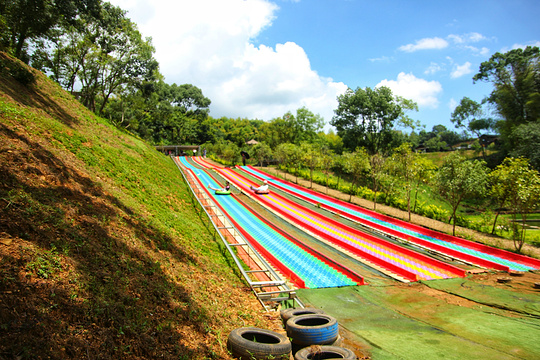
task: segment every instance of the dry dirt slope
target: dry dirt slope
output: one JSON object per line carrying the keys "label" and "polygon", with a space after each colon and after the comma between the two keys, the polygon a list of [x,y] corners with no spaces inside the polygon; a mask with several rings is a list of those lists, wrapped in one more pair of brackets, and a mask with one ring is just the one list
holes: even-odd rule
{"label": "dry dirt slope", "polygon": [[[0,359],[175,359],[230,358],[225,348],[227,335],[233,329],[244,325],[280,329],[276,317],[264,313],[231,267],[231,262],[201,216],[195,212],[189,193],[172,162],[141,141],[118,131],[88,112],[55,84],[39,73],[0,53]],[[27,86],[20,83],[26,70],[35,76],[36,82]]]}

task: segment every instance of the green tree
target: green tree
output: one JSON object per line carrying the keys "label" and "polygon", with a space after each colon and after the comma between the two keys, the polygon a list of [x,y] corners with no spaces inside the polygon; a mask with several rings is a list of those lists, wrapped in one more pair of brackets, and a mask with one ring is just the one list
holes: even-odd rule
{"label": "green tree", "polygon": [[344,172],[349,175],[352,179],[352,186],[350,190],[350,195],[349,202],[353,201],[352,200],[352,196],[356,189],[359,184],[360,179],[367,174],[370,169],[369,156],[367,152],[364,148],[358,148],[355,152],[351,153],[347,152],[342,155],[342,164]]}
{"label": "green tree", "polygon": [[508,151],[512,149],[517,145],[516,140],[512,138],[512,134],[517,127],[523,124],[540,121],[540,48],[528,46],[524,49],[513,49],[503,54],[495,53],[489,60],[482,63],[477,74],[473,77],[473,81],[482,81],[491,82],[494,88],[487,100],[494,105],[498,113],[503,120],[498,122],[497,126]]}
{"label": "green tree", "polygon": [[320,149],[317,145],[307,142],[303,142],[300,146],[301,158],[302,162],[310,169],[310,188],[312,188],[313,182],[313,171],[318,168],[321,164]]}
{"label": "green tree", "polygon": [[525,157],[529,159],[531,166],[537,170],[540,170],[540,122],[532,122],[525,124],[519,125],[512,134],[512,142],[516,144],[514,148],[510,151],[510,155],[514,157]]}
{"label": "green tree", "polygon": [[296,110],[296,117],[290,112],[286,113],[283,117],[292,131],[292,137],[291,142],[299,146],[303,142],[312,142],[317,137],[317,133],[324,125],[324,119],[318,114],[314,114],[305,107],[303,107]]}
{"label": "green tree", "polygon": [[354,149],[358,147],[365,147],[370,154],[387,151],[391,138],[391,133],[395,121],[403,117],[404,112],[403,101],[393,96],[391,90],[387,87],[381,87],[374,89],[368,87],[365,89],[357,88],[355,92],[349,88],[346,93],[338,96],[338,107],[335,111],[335,115],[330,124],[336,127],[338,135],[342,137],[344,144],[347,149]]}
{"label": "green tree", "polygon": [[369,173],[371,178],[372,184],[372,189],[374,192],[374,209],[376,209],[377,201],[377,195],[378,191],[384,187],[385,183],[388,179],[388,173],[385,168],[387,164],[386,158],[381,154],[373,154],[369,156],[370,169]]}
{"label": "green tree", "polygon": [[459,206],[463,200],[475,197],[484,196],[487,190],[487,168],[484,161],[475,160],[473,161],[468,161],[457,152],[453,152],[445,158],[435,177],[435,186],[437,194],[443,199],[448,202],[452,209],[453,229],[453,235],[455,235],[456,215]]}
{"label": "green tree", "polygon": [[394,175],[397,177],[399,183],[405,191],[407,201],[408,219],[410,222],[411,218],[411,194],[415,181],[417,173],[419,170],[417,166],[418,155],[411,150],[411,144],[404,144],[395,149],[390,159],[393,164]]}
{"label": "green tree", "polygon": [[267,161],[273,157],[273,153],[271,148],[270,147],[270,146],[263,142],[259,142],[259,143],[254,145],[252,149],[252,152],[259,165],[261,166]]}
{"label": "green tree", "polygon": [[[490,174],[490,179],[492,184],[490,194],[498,203],[498,207],[493,226],[492,234],[495,230],[498,216],[502,207],[507,206],[512,210],[513,239],[516,250],[520,252],[525,242],[526,224],[527,215],[539,206],[540,198],[540,177],[538,171],[531,168],[527,160],[523,158],[505,158],[503,162]],[[521,232],[517,226],[517,215],[521,215]]]}
{"label": "green tree", "polygon": [[[302,155],[299,147],[293,144],[289,143],[279,144],[274,152],[274,156],[278,159],[279,162],[287,168],[291,166],[295,169],[296,179],[296,183],[298,183],[298,170],[300,166]],[[285,173],[285,180],[286,176],[287,171]]]}
{"label": "green tree", "polygon": [[467,97],[463,97],[458,105],[454,110],[451,116],[451,120],[457,128],[465,128],[474,134],[482,147],[482,155],[485,160],[485,146],[483,146],[481,139],[483,132],[493,129],[495,125],[495,121],[492,119],[484,117],[481,104]]}
{"label": "green tree", "polygon": [[31,58],[31,47],[41,40],[50,38],[55,32],[60,27],[72,25],[79,16],[86,15],[96,16],[99,12],[101,0],[61,0],[0,0],[0,22],[4,25],[0,27],[0,37],[1,47],[5,49],[14,56],[28,63]]}
{"label": "green tree", "polygon": [[150,39],[143,40],[135,24],[125,16],[125,11],[108,3],[103,3],[99,16],[80,16],[76,25],[66,27],[65,32],[59,32],[57,37],[52,41],[54,48],[50,54],[41,51],[40,65],[46,70],[51,71],[53,79],[58,82],[69,91],[73,91],[76,83],[80,84],[81,88],[78,94],[82,103],[91,110],[100,114],[113,94],[121,94],[124,90],[142,86],[144,82],[157,80],[160,76],[158,70],[158,63],[153,57],[154,50]]}
{"label": "green tree", "polygon": [[264,122],[260,127],[259,131],[261,141],[268,143],[274,150],[279,144],[292,143],[293,141],[293,130],[289,122],[281,118],[275,118],[268,122]]}

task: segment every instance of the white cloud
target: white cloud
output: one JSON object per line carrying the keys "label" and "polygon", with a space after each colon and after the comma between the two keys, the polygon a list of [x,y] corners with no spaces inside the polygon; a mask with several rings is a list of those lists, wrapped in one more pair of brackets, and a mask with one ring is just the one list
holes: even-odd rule
{"label": "white cloud", "polygon": [[391,58],[386,56],[382,56],[382,57],[377,58],[373,58],[367,59],[371,62],[381,62],[388,63],[392,62],[393,59]]}
{"label": "white cloud", "polygon": [[453,79],[461,77],[468,74],[472,73],[471,65],[473,65],[469,62],[467,62],[462,65],[455,65],[453,70],[450,75]]}
{"label": "white cloud", "polygon": [[475,46],[466,45],[464,48],[471,51],[474,55],[478,55],[483,56],[489,55],[490,51],[489,48],[484,47],[480,48],[474,47]]}
{"label": "white cloud", "polygon": [[448,105],[449,111],[453,113],[455,109],[458,105],[458,102],[453,98],[452,97],[449,101]]}
{"label": "white cloud", "polygon": [[443,70],[443,66],[437,63],[433,62],[432,61],[430,65],[424,72],[424,74],[428,75],[432,75],[442,70]]}
{"label": "white cloud", "polygon": [[485,40],[487,40],[487,38],[481,34],[476,32],[466,34],[462,35],[458,35],[452,34],[448,36],[448,38],[457,44],[474,43]]}
{"label": "white cloud", "polygon": [[151,36],[156,50],[155,56],[168,83],[192,84],[202,89],[204,95],[212,101],[210,108],[212,117],[243,117],[268,120],[305,106],[313,112],[321,115],[329,122],[337,105],[337,96],[347,89],[346,85],[318,75],[310,66],[310,62],[304,50],[292,41],[282,44],[254,46],[254,42],[261,31],[273,24],[279,6],[268,0],[196,0],[180,0],[172,2],[165,0],[112,0],[111,2],[129,11],[128,16],[137,23],[144,37]]}
{"label": "white cloud", "polygon": [[448,42],[442,38],[437,37],[433,38],[426,38],[419,40],[417,40],[415,44],[409,44],[399,47],[399,50],[406,52],[414,52],[419,50],[438,49],[442,49],[448,47]]}
{"label": "white cloud", "polygon": [[[527,44],[514,44],[511,49],[513,50],[519,48],[524,49],[528,46],[533,46],[540,47],[540,41],[534,41]],[[510,51],[506,48],[501,51],[505,52]]]}
{"label": "white cloud", "polygon": [[386,86],[390,88],[394,94],[415,101],[420,107],[437,108],[439,104],[439,101],[437,97],[442,91],[442,85],[437,81],[429,81],[415,77],[413,74],[407,74],[403,72],[398,74],[397,80],[384,80],[378,83],[375,87]]}

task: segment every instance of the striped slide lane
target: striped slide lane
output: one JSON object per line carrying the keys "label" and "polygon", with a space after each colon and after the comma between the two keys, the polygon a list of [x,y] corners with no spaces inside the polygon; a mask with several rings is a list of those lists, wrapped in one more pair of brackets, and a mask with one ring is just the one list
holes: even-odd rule
{"label": "striped slide lane", "polygon": [[[356,211],[357,206],[352,206],[337,199],[330,199],[324,195],[313,192],[288,183],[256,169],[247,166],[238,168],[257,178],[269,180],[273,186],[278,187],[286,192],[300,197],[313,203],[319,203],[344,216],[368,226],[374,227],[381,231],[442,253],[479,266],[501,270],[527,271],[540,268],[534,264],[533,259],[506,252],[502,250],[473,244],[461,238],[461,245],[431,236],[413,230],[395,223],[396,219],[387,219],[393,222],[380,219],[384,215],[376,214],[372,216],[367,214],[368,210]],[[523,261],[513,261],[507,257]],[[469,244],[475,248],[465,246],[464,244]],[[491,253],[495,251],[498,255]],[[430,230],[431,234],[436,233]]]}
{"label": "striped slide lane", "polygon": [[[215,202],[219,203],[231,218],[245,230],[268,251],[279,260],[288,268],[299,276],[304,282],[306,287],[311,288],[333,287],[357,285],[357,283],[338,271],[307,252],[278,233],[260,219],[255,216],[249,211],[242,206],[234,196],[215,196],[212,192],[208,192]],[[181,159],[182,166],[192,169],[200,181],[202,186],[209,184],[215,187],[219,185],[208,173],[191,165],[186,159]]]}
{"label": "striped slide lane", "polygon": [[[377,260],[382,264],[393,265],[413,274],[416,278],[408,280],[414,281],[418,279],[435,279],[464,276],[463,271],[446,264],[390,243],[384,240],[363,233],[338,222],[332,221],[320,214],[309,212],[307,208],[290,201],[274,193],[264,195],[257,195],[253,197],[273,210],[283,215],[301,228],[306,228],[332,241],[334,245],[351,246],[355,249],[357,255],[361,257],[367,257]],[[220,174],[249,193],[249,186],[254,183],[231,169],[215,168]]]}

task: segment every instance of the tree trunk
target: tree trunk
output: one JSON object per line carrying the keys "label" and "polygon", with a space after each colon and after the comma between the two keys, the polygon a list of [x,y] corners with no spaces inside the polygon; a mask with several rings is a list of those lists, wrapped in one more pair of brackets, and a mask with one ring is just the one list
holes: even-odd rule
{"label": "tree trunk", "polygon": [[496,225],[498,217],[500,213],[500,207],[497,211],[494,221],[492,230],[491,234],[494,235],[495,233]]}

